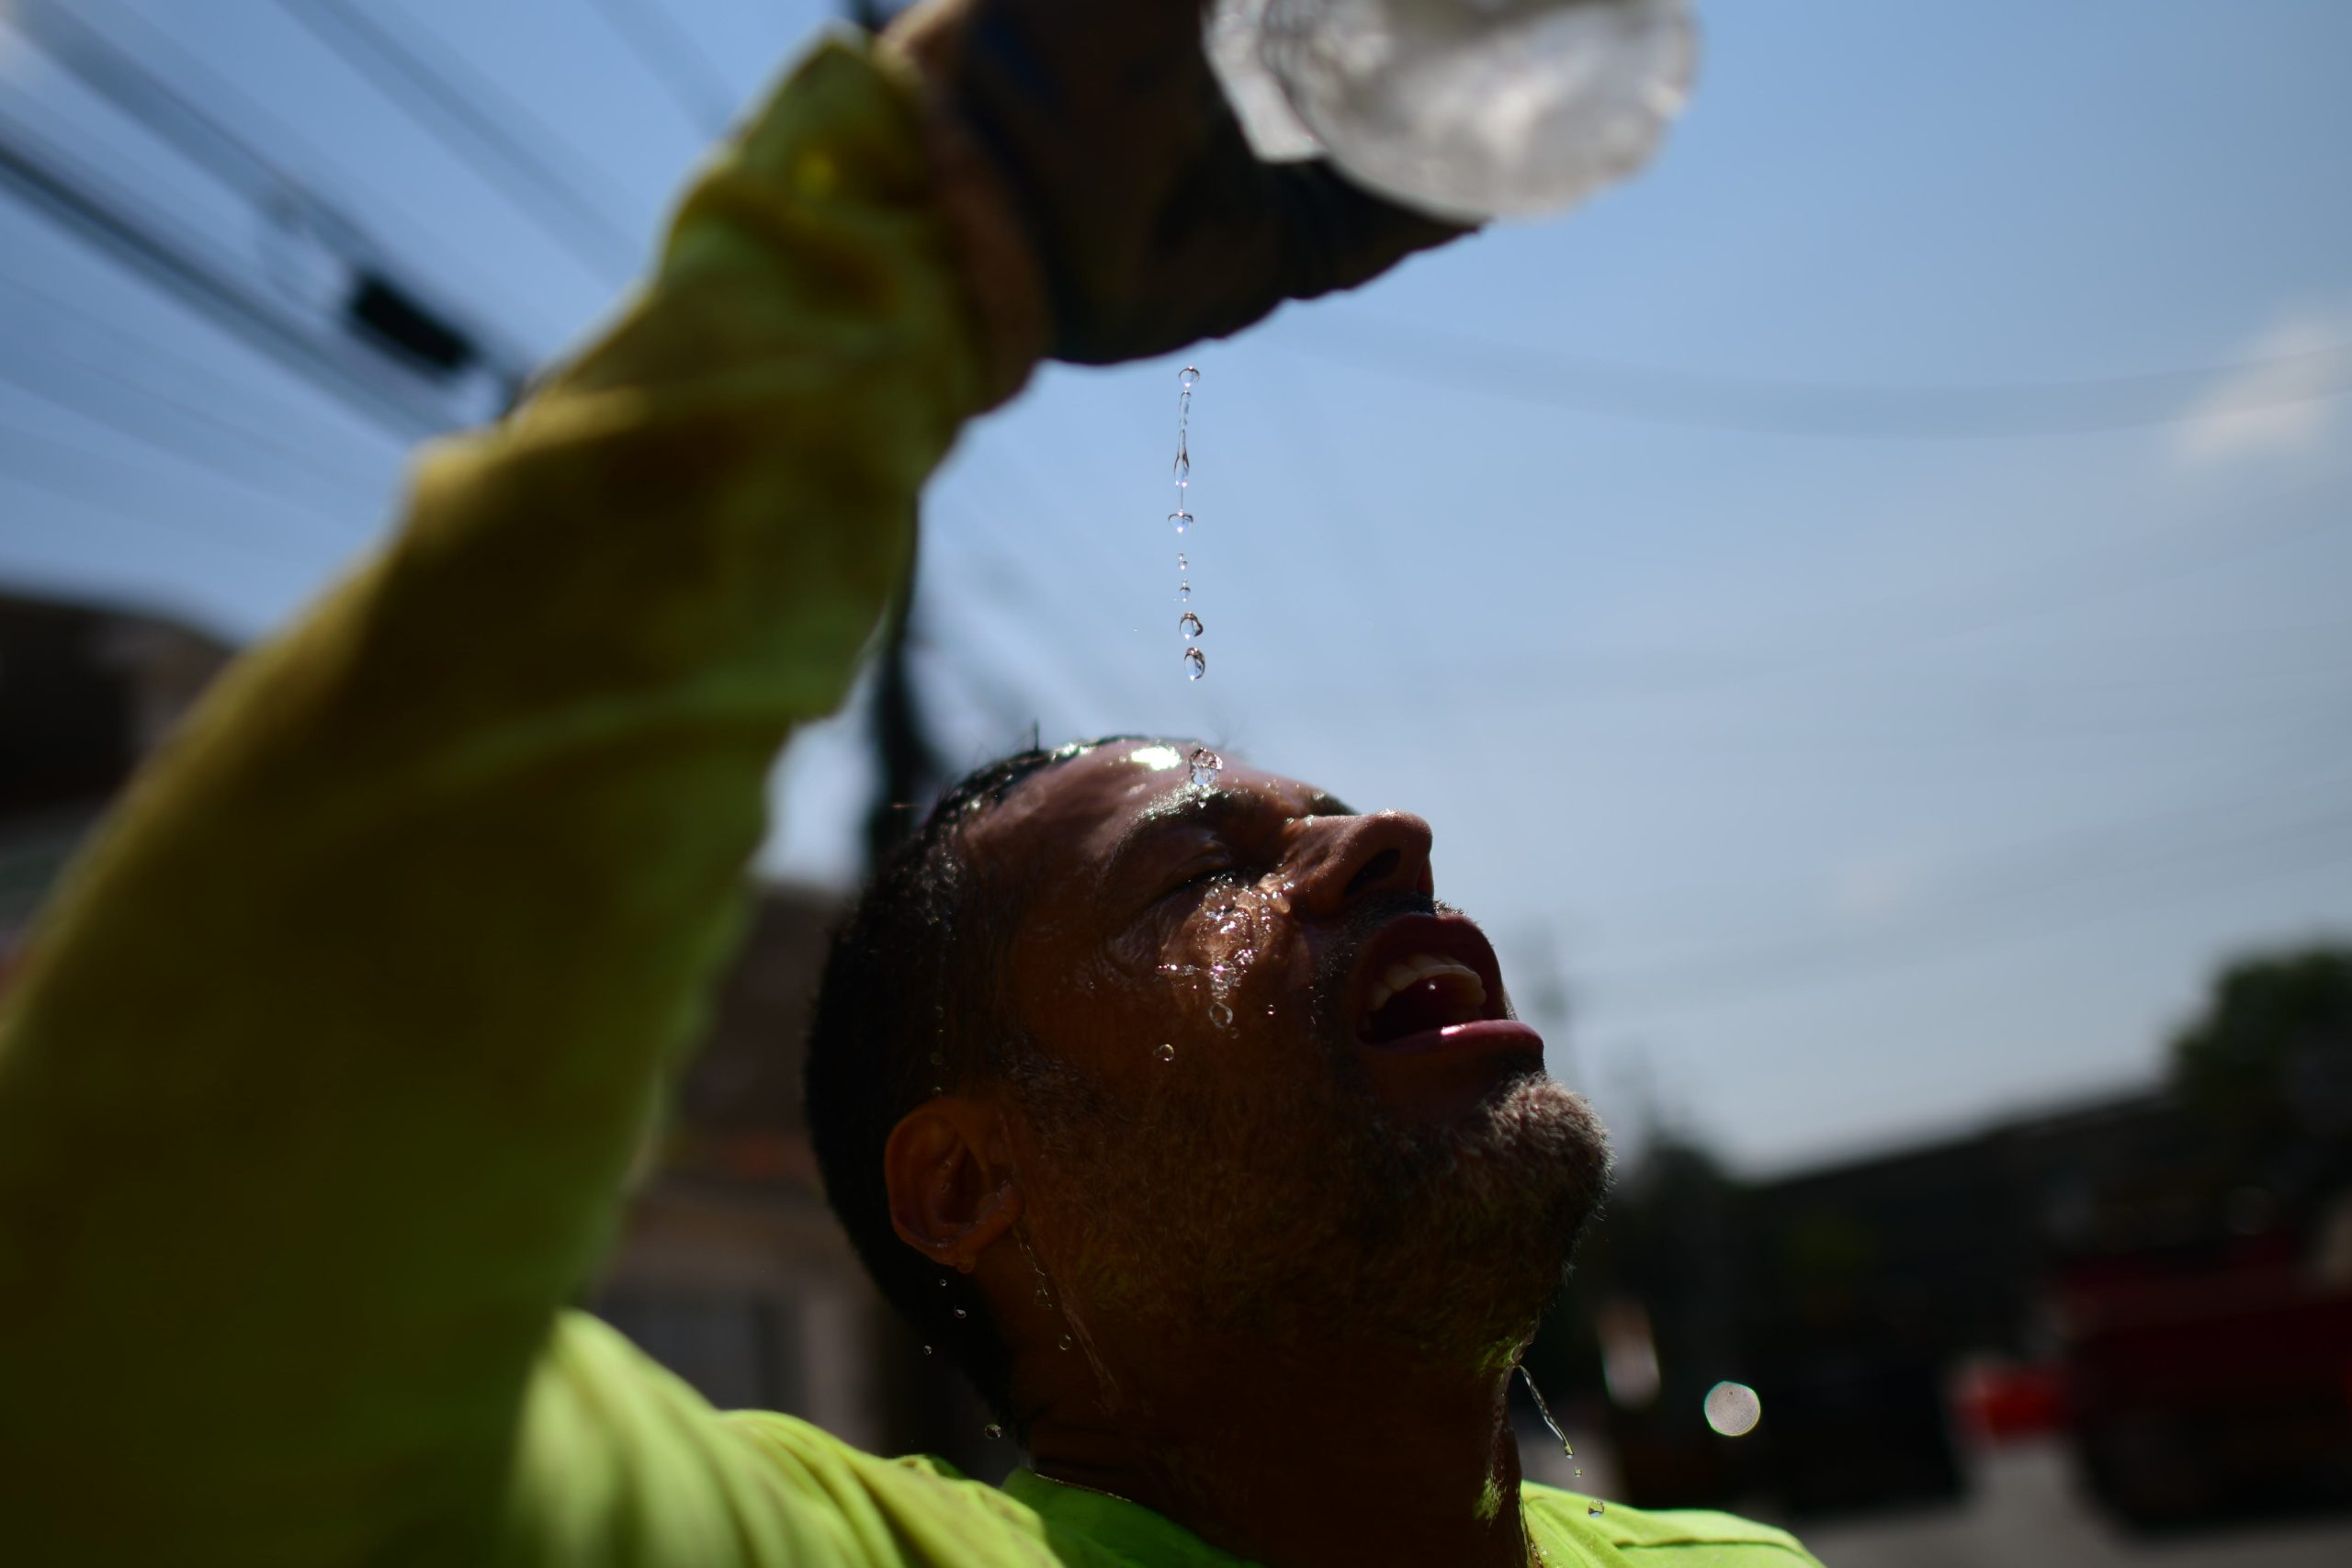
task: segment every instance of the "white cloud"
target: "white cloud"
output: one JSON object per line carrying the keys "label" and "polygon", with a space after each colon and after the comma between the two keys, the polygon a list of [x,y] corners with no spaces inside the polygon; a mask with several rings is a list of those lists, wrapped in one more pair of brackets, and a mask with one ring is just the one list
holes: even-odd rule
{"label": "white cloud", "polygon": [[2278,321],[2245,346],[2244,366],[2222,376],[2192,404],[2177,432],[2174,452],[2183,462],[2209,467],[2255,457],[2293,456],[2324,444],[2339,414],[2340,394],[2352,393],[2352,314],[2304,312]]}

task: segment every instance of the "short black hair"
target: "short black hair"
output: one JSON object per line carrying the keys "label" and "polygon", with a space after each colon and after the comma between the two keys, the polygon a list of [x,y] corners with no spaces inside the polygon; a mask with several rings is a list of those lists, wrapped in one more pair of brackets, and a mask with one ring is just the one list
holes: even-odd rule
{"label": "short black hair", "polygon": [[904,1243],[894,1229],[883,1163],[887,1142],[899,1121],[934,1093],[1000,1077],[1025,1036],[1004,999],[1001,962],[1019,914],[1016,889],[983,885],[963,851],[962,833],[1025,780],[1100,745],[1157,739],[1123,734],[1047,750],[1035,746],[976,768],[944,792],[919,830],[883,860],[835,932],[813,1007],[808,1037],[804,1082],[807,1117],[828,1201],[876,1284],[921,1337],[959,1366],[999,1416],[1013,1420],[1010,1352],[982,1302],[955,1276],[941,1289],[941,1269]]}

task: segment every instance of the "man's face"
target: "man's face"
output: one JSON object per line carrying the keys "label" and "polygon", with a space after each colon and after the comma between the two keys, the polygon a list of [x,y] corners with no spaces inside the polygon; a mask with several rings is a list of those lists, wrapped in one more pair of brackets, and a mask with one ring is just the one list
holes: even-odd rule
{"label": "man's face", "polygon": [[1359,815],[1314,787],[1238,765],[1195,784],[1181,742],[1100,746],[1027,781],[970,829],[964,847],[989,886],[1018,889],[1005,998],[1029,1040],[1016,1075],[1027,1230],[1073,1309],[1141,1328],[1161,1321],[1290,1338],[1341,1326],[1453,1355],[1506,1357],[1532,1326],[1605,1181],[1606,1146],[1585,1105],[1544,1074],[1540,1037],[1512,1017],[1491,947],[1472,923],[1433,899],[1428,825],[1402,813]]}

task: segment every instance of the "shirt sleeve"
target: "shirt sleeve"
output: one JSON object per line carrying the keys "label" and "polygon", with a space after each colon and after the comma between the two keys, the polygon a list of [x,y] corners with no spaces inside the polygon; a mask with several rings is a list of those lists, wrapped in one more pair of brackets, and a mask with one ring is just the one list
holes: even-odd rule
{"label": "shirt sleeve", "polygon": [[[647,1561],[848,1561],[820,1552],[831,1525],[746,1533],[727,1508],[792,1505],[741,1467],[733,1428],[628,1354],[582,1355],[551,1325],[607,1238],[626,1164],[735,926],[771,761],[794,724],[836,707],[910,555],[914,495],[984,394],[981,333],[937,206],[914,94],[885,65],[839,42],[820,48],[691,187],[652,277],[590,348],[506,422],[424,456],[397,538],[292,632],[240,661],[132,790],[53,903],[0,1015],[0,1556],[16,1562],[311,1563],[556,1556],[587,1538],[640,1542]],[[671,1487],[565,1485],[549,1453],[582,1476],[659,1473]],[[651,1531],[614,1509],[670,1511]]]}

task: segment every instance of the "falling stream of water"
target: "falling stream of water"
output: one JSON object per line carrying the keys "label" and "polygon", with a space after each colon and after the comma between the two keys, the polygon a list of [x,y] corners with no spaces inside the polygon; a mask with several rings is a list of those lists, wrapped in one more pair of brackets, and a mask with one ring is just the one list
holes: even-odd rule
{"label": "falling stream of water", "polygon": [[[1522,1362],[1518,1369],[1520,1376],[1533,1401],[1541,1417],[1553,1435],[1561,1444],[1564,1455],[1574,1461],[1574,1452],[1572,1445],[1548,1406],[1542,1393]],[[1598,1517],[1605,1512],[1605,1506],[1599,1498],[1588,1498],[1588,1517]],[[1576,1479],[1581,1479],[1581,1464],[1573,1466]]]}
{"label": "falling stream of water", "polygon": [[[1176,446],[1172,467],[1176,508],[1167,516],[1170,525],[1181,537],[1195,522],[1190,501],[1189,420],[1193,393],[1202,378],[1197,366],[1186,365],[1179,373]],[[1206,660],[1201,643],[1205,626],[1192,604],[1189,554],[1177,554],[1179,617],[1178,627],[1183,643],[1182,657],[1188,679],[1198,682],[1205,673]],[[1205,745],[1196,745],[1188,759],[1190,782],[1204,788],[1214,783],[1223,760]]]}

